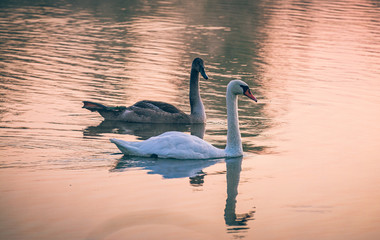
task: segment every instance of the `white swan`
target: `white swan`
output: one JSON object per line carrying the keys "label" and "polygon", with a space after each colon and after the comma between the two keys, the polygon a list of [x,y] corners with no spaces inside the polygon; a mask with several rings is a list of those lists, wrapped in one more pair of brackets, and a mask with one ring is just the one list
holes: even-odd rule
{"label": "white swan", "polygon": [[190,78],[190,85],[189,96],[191,108],[191,114],[187,114],[170,104],[163,102],[146,100],[140,101],[129,107],[122,106],[114,107],[109,107],[98,103],[87,101],[83,101],[84,105],[83,107],[91,111],[96,111],[107,120],[117,120],[131,122],[160,123],[205,123],[206,119],[206,116],[203,103],[200,96],[199,89],[199,72],[205,79],[209,79],[204,70],[204,61],[200,58],[195,58],[192,63]]}
{"label": "white swan", "polygon": [[252,94],[247,84],[240,80],[233,80],[228,84],[226,96],[227,108],[227,121],[228,125],[227,134],[227,143],[225,149],[220,149],[215,147],[203,140],[195,136],[176,131],[167,132],[140,142],[132,142],[116,139],[110,139],[124,154],[136,156],[165,158],[188,159],[206,159],[226,157],[237,157],[243,155],[242,143],[239,128],[237,104],[237,94],[243,94],[257,102],[256,98]]}

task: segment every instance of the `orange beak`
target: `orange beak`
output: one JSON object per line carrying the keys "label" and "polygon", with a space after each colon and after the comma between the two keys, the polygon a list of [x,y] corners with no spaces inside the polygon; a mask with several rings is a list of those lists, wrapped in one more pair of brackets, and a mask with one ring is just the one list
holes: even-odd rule
{"label": "orange beak", "polygon": [[244,95],[248,97],[256,102],[257,102],[257,100],[253,95],[250,90],[251,89],[247,89],[244,93]]}

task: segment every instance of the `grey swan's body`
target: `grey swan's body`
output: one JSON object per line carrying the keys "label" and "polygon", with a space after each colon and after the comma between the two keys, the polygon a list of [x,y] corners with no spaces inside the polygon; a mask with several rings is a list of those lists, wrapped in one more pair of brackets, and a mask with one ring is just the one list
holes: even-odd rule
{"label": "grey swan's body", "polygon": [[206,116],[203,103],[200,95],[199,86],[199,74],[203,75],[203,78],[208,79],[204,69],[204,61],[200,58],[195,58],[192,63],[190,78],[190,86],[189,95],[191,110],[191,114],[187,114],[171,104],[163,102],[146,100],[140,101],[129,107],[120,106],[116,107],[109,107],[98,103],[87,101],[83,101],[84,105],[83,107],[91,111],[96,111],[106,120],[114,120],[130,122],[155,123],[184,123],[188,124],[195,123],[205,123],[206,119]]}
{"label": "grey swan's body", "polygon": [[226,93],[227,113],[227,143],[225,149],[220,149],[215,147],[209,143],[195,136],[194,136],[180,132],[170,131],[140,142],[134,142],[117,139],[110,139],[110,141],[116,145],[122,153],[126,155],[146,157],[171,158],[180,159],[206,159],[230,157],[238,157],[243,155],[243,151],[239,127],[237,103],[237,95],[244,95],[255,101],[258,101],[252,94],[247,84],[240,80],[233,80],[228,84]]}

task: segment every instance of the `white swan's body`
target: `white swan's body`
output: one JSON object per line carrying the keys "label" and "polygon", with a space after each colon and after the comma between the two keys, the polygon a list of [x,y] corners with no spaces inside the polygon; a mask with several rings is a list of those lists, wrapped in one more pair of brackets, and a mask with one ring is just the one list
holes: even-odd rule
{"label": "white swan's body", "polygon": [[83,101],[84,105],[83,107],[91,111],[96,111],[107,120],[112,120],[141,123],[184,123],[188,124],[195,123],[205,123],[206,119],[206,115],[200,94],[199,87],[199,74],[203,75],[203,78],[208,79],[204,69],[204,61],[198,57],[193,60],[190,77],[190,82],[189,97],[191,109],[191,114],[187,114],[171,104],[163,102],[146,100],[140,101],[128,107],[121,106],[117,107],[109,107],[98,103],[87,101]]}
{"label": "white swan's body", "polygon": [[157,136],[153,137],[141,142],[132,142],[116,139],[110,139],[124,154],[137,156],[167,158],[186,159],[206,159],[226,157],[235,157],[242,156],[243,152],[239,127],[237,107],[237,94],[243,94],[256,101],[257,101],[250,91],[248,85],[242,81],[238,80],[233,80],[228,84],[226,97],[227,105],[227,119],[228,123],[227,138],[227,144],[225,149],[220,149],[213,146],[200,138],[180,132],[167,132]]}
{"label": "white swan's body", "polygon": [[224,150],[215,147],[201,139],[195,136],[180,132],[170,131],[154,137],[152,137],[144,141],[138,142],[129,142],[117,139],[111,139],[111,142],[115,143],[118,148],[124,153],[128,155],[147,157],[169,158],[184,159],[196,159],[217,158],[224,157]]}

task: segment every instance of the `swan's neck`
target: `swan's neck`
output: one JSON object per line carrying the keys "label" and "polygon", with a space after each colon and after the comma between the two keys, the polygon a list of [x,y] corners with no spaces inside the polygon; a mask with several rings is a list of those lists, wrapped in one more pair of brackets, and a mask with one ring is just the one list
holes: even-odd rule
{"label": "swan's neck", "polygon": [[234,94],[228,91],[227,92],[226,100],[227,106],[227,142],[225,150],[226,154],[231,157],[242,156],[243,152],[240,132],[239,127],[238,115],[237,100],[237,95]]}
{"label": "swan's neck", "polygon": [[204,106],[200,95],[199,84],[199,71],[198,71],[194,69],[191,70],[190,81],[190,94],[189,94],[191,110],[191,115],[192,123],[204,123],[206,119],[206,116]]}

